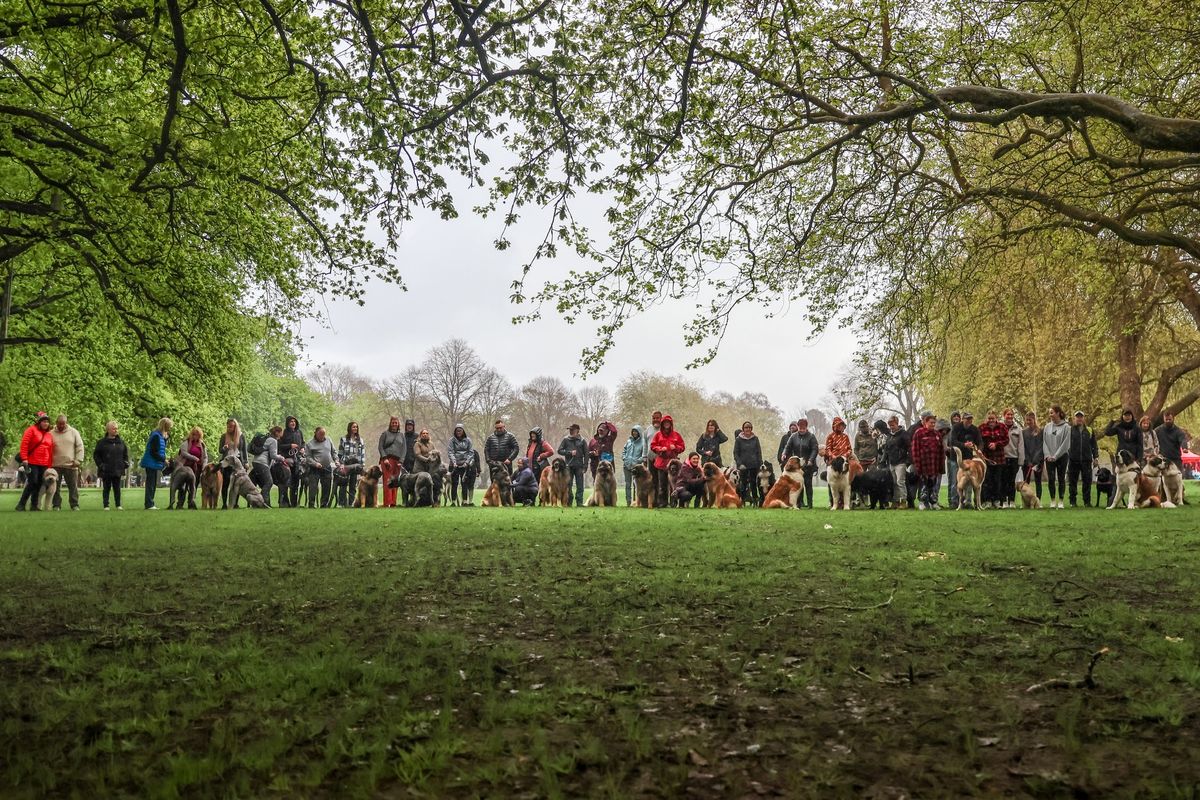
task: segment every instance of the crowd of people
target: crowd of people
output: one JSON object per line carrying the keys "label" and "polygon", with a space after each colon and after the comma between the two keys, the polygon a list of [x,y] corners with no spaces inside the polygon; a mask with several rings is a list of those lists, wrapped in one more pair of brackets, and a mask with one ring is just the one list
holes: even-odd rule
{"label": "crowd of people", "polygon": [[[619,452],[617,425],[602,421],[590,438],[583,438],[579,424],[571,424],[556,449],[538,426],[530,430],[524,447],[499,419],[479,451],[460,422],[442,451],[412,419],[391,418],[370,456],[355,421],[350,422],[336,444],[321,425],[306,437],[296,416],[247,439],[238,421],[230,417],[212,452],[200,427],[191,427],[176,449],[172,442],[173,420],[164,417],[146,439],[138,465],[145,472],[143,508],[154,509],[162,474],[190,469],[193,491],[206,467],[223,473],[221,507],[228,508],[233,462],[246,469],[267,503],[283,507],[355,506],[360,475],[377,464],[383,507],[396,507],[401,475],[427,473],[452,505],[474,506],[474,493],[484,465],[504,469],[516,504],[535,504],[544,468],[560,457],[571,481],[570,503],[584,503],[585,473],[595,479],[599,463],[621,461],[626,505],[637,503],[635,472],[640,465],[653,477],[654,507],[688,504],[703,492],[702,464],[710,462],[724,469],[728,437],[711,418],[690,453],[671,416],[655,411],[648,426],[633,425]],[[1060,405],[1052,405],[1045,426],[1031,410],[1019,426],[1014,409],[990,411],[978,427],[971,412],[954,412],[946,420],[924,411],[919,422],[904,428],[896,416],[872,424],[862,419],[851,439],[845,421],[837,417],[822,444],[803,418],[791,424],[779,442],[774,461],[781,467],[794,456],[803,467],[803,488],[796,505],[813,508],[813,480],[820,467],[839,458],[857,462],[862,469],[884,469],[892,476],[893,507],[938,508],[943,477],[947,478],[949,505],[958,506],[956,479],[959,458],[982,458],[988,465],[981,499],[984,508],[1013,508],[1018,480],[1032,484],[1040,500],[1045,483],[1051,508],[1090,504],[1093,476],[1101,456],[1096,433],[1079,410],[1069,421]],[[53,508],[61,508],[64,488],[70,508],[77,509],[86,451],[82,437],[63,414],[52,424],[48,414],[40,411],[22,437],[18,458],[27,479],[16,510],[34,509],[46,469],[58,473]],[[1116,438],[1112,451],[1125,450],[1139,463],[1158,456],[1180,467],[1189,437],[1168,411],[1157,425],[1126,410],[1099,435]],[[91,450],[105,509],[120,508],[123,477],[132,466],[130,451],[113,420]],[[729,466],[736,468],[738,492],[746,505],[761,505],[764,487],[758,476],[766,458],[752,423],[746,420],[734,437]],[[186,497],[187,507],[195,508],[194,496]]]}

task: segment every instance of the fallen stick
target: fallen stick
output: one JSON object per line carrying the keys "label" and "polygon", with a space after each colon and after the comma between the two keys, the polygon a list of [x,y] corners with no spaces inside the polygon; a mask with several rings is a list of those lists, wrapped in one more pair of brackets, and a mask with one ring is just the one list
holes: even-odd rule
{"label": "fallen stick", "polygon": [[883,602],[871,605],[861,606],[854,606],[843,604],[811,605],[804,605],[796,608],[784,610],[760,619],[759,624],[769,626],[774,619],[780,616],[788,615],[803,611],[845,610],[854,612],[879,609],[891,606],[898,588],[898,584],[894,585],[888,598]]}
{"label": "fallen stick", "polygon": [[1057,678],[1034,684],[1026,689],[1026,693],[1031,693],[1045,689],[1056,688],[1068,688],[1072,689],[1081,688],[1095,689],[1096,685],[1093,678],[1093,671],[1099,659],[1109,652],[1109,647],[1103,647],[1092,655],[1084,677],[1077,680],[1072,680]]}

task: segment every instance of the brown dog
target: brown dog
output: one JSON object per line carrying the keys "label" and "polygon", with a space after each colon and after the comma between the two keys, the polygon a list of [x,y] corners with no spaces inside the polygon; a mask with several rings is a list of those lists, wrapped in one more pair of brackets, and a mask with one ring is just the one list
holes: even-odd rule
{"label": "brown dog", "polygon": [[635,482],[636,496],[635,504],[641,508],[655,508],[655,493],[653,476],[647,466],[639,463],[632,468],[631,473]]}
{"label": "brown dog", "polygon": [[711,506],[720,509],[742,507],[743,503],[735,488],[730,482],[720,467],[712,462],[708,462],[703,465],[702,471],[705,477],[705,496],[712,498]]}
{"label": "brown dog", "polygon": [[1041,503],[1033,487],[1028,483],[1024,481],[1017,481],[1016,488],[1021,497],[1024,508],[1029,509],[1041,509]]}
{"label": "brown dog", "polygon": [[1143,474],[1160,487],[1155,493],[1161,499],[1161,508],[1174,508],[1183,503],[1183,480],[1181,471],[1175,464],[1161,457],[1154,457],[1149,460],[1143,470]]}
{"label": "brown dog", "polygon": [[215,510],[218,506],[223,487],[223,477],[219,464],[215,462],[210,462],[203,467],[200,479],[201,499],[201,508]]}
{"label": "brown dog", "polygon": [[[560,456],[555,456],[543,471],[542,483],[539,489],[539,500],[541,504],[546,505],[566,507],[570,504],[571,496],[571,475],[566,466],[565,460]],[[542,500],[541,486],[547,487],[548,502]]]}
{"label": "brown dog", "polygon": [[987,470],[986,462],[981,458],[963,459],[961,449],[955,447],[956,460],[959,469],[956,482],[959,499],[958,510],[963,508],[967,500],[967,491],[970,490],[973,507],[978,511],[980,507],[980,493]]}
{"label": "brown dog", "polygon": [[798,457],[792,456],[785,462],[782,474],[774,483],[764,499],[762,508],[791,508],[795,507],[800,494],[804,488],[802,463]]}
{"label": "brown dog", "polygon": [[361,508],[376,508],[377,487],[382,476],[382,469],[376,465],[367,469],[358,479],[356,500],[355,505]]}
{"label": "brown dog", "polygon": [[612,462],[602,460],[598,463],[594,487],[592,493],[587,502],[587,506],[608,507],[616,507],[617,487]]}

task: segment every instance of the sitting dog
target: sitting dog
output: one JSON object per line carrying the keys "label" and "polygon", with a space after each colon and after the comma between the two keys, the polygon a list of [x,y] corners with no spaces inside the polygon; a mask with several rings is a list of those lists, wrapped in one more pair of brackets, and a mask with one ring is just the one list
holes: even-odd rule
{"label": "sitting dog", "polygon": [[1184,484],[1181,470],[1175,463],[1160,457],[1150,459],[1143,472],[1152,479],[1157,476],[1161,482],[1162,507],[1170,508],[1182,505]]}
{"label": "sitting dog", "polygon": [[703,465],[702,470],[705,480],[705,498],[712,497],[711,507],[721,509],[742,507],[743,503],[734,486],[719,467],[714,462],[708,462]]}
{"label": "sitting dog", "polygon": [[851,502],[851,483],[850,466],[852,462],[844,456],[838,456],[830,462],[827,472],[827,480],[830,492],[831,509],[836,510],[849,510]]}
{"label": "sitting dog", "polygon": [[597,465],[596,477],[592,493],[587,502],[587,506],[608,507],[616,507],[617,487],[612,462],[601,460]]}
{"label": "sitting dog", "polygon": [[42,483],[39,492],[39,496],[34,498],[34,506],[35,510],[40,507],[42,511],[47,511],[51,510],[52,506],[53,497],[58,487],[59,475],[58,471],[51,467],[46,469],[43,474]]}
{"label": "sitting dog", "polygon": [[515,505],[512,494],[511,477],[508,468],[501,462],[493,461],[489,463],[491,482],[485,493],[482,504],[485,507],[511,507]]}
{"label": "sitting dog", "polygon": [[1140,477],[1140,467],[1130,452],[1126,450],[1120,450],[1112,460],[1114,466],[1116,470],[1115,485],[1115,492],[1107,507],[1110,511],[1125,502],[1130,510],[1136,507],[1137,503],[1138,482]]}
{"label": "sitting dog", "polygon": [[554,456],[547,467],[543,468],[539,490],[539,504],[544,505],[567,507],[570,503],[571,497],[571,475],[566,465],[565,459],[560,456]]}
{"label": "sitting dog", "polygon": [[887,508],[892,501],[895,489],[894,479],[889,469],[872,467],[853,479],[851,483],[851,488],[853,493],[864,498],[870,509]]}
{"label": "sitting dog", "polygon": [[[954,447],[957,465],[959,470],[957,476],[957,488],[959,500],[957,509],[961,510],[965,505],[972,505],[978,511],[980,507],[980,493],[987,470],[987,463],[981,458],[972,458],[964,460],[960,448]],[[970,503],[968,503],[968,493],[970,497]]]}
{"label": "sitting dog", "polygon": [[196,510],[194,499],[196,484],[196,476],[191,468],[183,465],[178,465],[172,473],[169,486],[169,501],[168,510],[177,509],[183,509],[185,500],[189,509]]}
{"label": "sitting dog", "polygon": [[223,485],[223,476],[220,465],[216,462],[209,462],[203,467],[200,478],[201,504],[202,509],[216,509],[222,493]]}
{"label": "sitting dog", "polygon": [[769,462],[764,462],[760,467],[757,474],[760,501],[760,505],[764,503],[766,498],[774,484],[776,479],[773,467]]}
{"label": "sitting dog", "polygon": [[432,475],[426,471],[414,474],[412,483],[413,499],[413,506],[418,507],[432,507],[434,504],[434,483]]}
{"label": "sitting dog", "polygon": [[[1033,486],[1023,480],[1016,483],[1016,490],[1020,494],[1024,508],[1029,509],[1038,509],[1042,508],[1040,499],[1038,498]],[[1110,484],[1110,495],[1112,489]]]}
{"label": "sitting dog", "polygon": [[267,506],[259,488],[252,481],[237,455],[232,452],[224,457],[219,463],[221,468],[231,469],[230,486],[229,491],[232,508],[237,509],[240,498],[245,498],[249,506],[253,508],[266,508]]}
{"label": "sitting dog", "polygon": [[636,496],[636,505],[641,508],[655,508],[655,493],[653,476],[646,465],[639,463],[632,468],[631,474],[635,482]]}
{"label": "sitting dog", "polygon": [[[1102,467],[1097,470],[1096,478],[1093,486],[1095,493],[1095,505],[1098,507],[1102,506],[1106,507],[1111,503],[1113,495],[1115,491],[1115,475],[1108,467]],[[1102,504],[1101,500],[1102,496],[1104,499]]]}
{"label": "sitting dog", "polygon": [[378,464],[370,467],[359,477],[357,487],[356,506],[362,508],[376,508],[377,487],[382,476],[382,471]]}
{"label": "sitting dog", "polygon": [[772,486],[764,499],[763,508],[771,509],[778,508],[794,508],[801,493],[804,489],[804,475],[802,463],[799,458],[792,456],[784,463],[782,473]]}

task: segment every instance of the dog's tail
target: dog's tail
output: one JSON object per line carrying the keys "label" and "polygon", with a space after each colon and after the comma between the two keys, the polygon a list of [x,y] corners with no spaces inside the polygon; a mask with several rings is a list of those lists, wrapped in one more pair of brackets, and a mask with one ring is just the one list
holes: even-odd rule
{"label": "dog's tail", "polygon": [[962,452],[960,448],[954,445],[951,449],[953,449],[955,453],[957,466],[962,467],[963,461]]}

